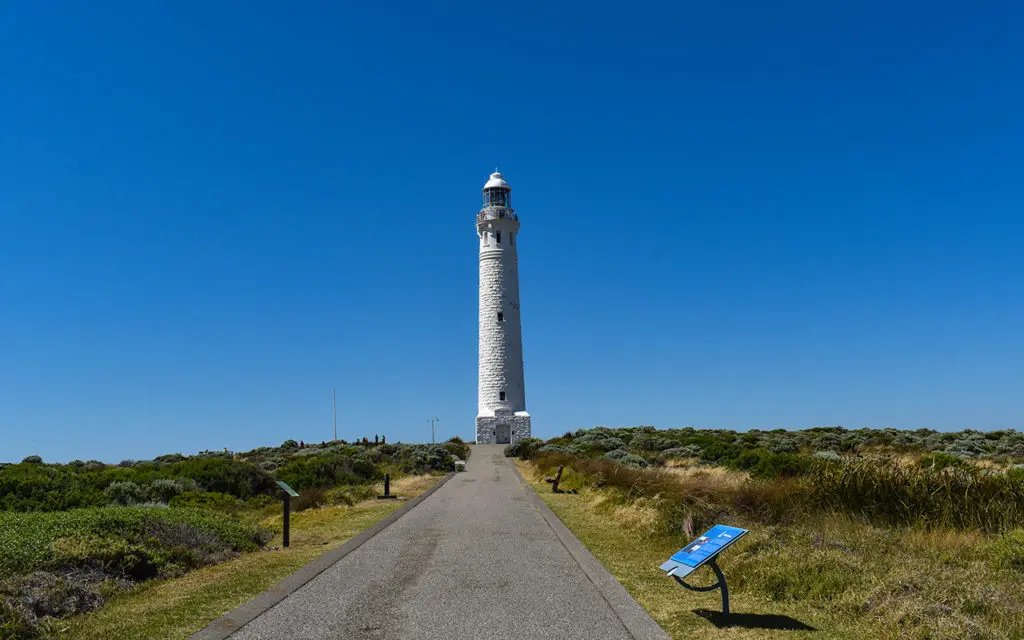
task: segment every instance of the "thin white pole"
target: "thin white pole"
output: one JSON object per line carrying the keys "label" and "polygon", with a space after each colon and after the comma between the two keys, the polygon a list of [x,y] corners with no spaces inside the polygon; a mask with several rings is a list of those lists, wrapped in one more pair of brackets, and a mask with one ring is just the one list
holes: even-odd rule
{"label": "thin white pole", "polygon": [[336,388],[332,388],[333,399],[334,413],[334,440],[337,441],[337,416],[336,393]]}

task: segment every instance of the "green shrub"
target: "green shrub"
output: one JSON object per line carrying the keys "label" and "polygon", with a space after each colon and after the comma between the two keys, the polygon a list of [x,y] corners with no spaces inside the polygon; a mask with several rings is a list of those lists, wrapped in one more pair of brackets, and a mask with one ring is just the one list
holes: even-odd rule
{"label": "green shrub", "polygon": [[581,455],[584,451],[579,447],[574,445],[570,446],[566,446],[550,444],[544,444],[536,450],[535,456],[538,454],[559,454],[571,456]]}
{"label": "green shrub", "polygon": [[783,477],[794,477],[807,472],[813,466],[813,460],[809,457],[796,454],[778,453],[763,449],[743,450],[734,460],[728,461],[728,466],[734,469],[746,471],[756,478],[772,479]]}
{"label": "green shrub", "polygon": [[648,462],[641,456],[634,454],[628,454],[616,460],[618,464],[631,467],[643,468],[648,466]]}
{"label": "green shrub", "polygon": [[37,455],[32,455],[25,457],[22,461],[23,464],[41,464],[43,461],[41,457]]}
{"label": "green shrub", "polygon": [[1024,529],[1015,529],[1005,533],[992,545],[991,550],[993,562],[996,567],[1024,572]]}
{"label": "green shrub", "polygon": [[267,530],[243,523],[213,511],[192,509],[158,509],[135,507],[109,507],[58,512],[0,513],[0,547],[5,551],[0,556],[0,575],[64,568],[97,568],[97,564],[110,573],[133,573],[150,564],[162,572],[183,551],[163,545],[154,531],[178,525],[197,530],[197,536],[211,535],[233,552],[256,550],[269,539]]}
{"label": "green shrub", "polygon": [[661,451],[661,457],[665,459],[683,459],[697,457],[701,456],[702,451],[700,447],[696,445],[691,444],[685,446],[669,448]]}
{"label": "green shrub", "polygon": [[134,482],[129,481],[113,482],[103,491],[111,503],[129,506],[140,504],[147,501],[149,496],[148,492]]}
{"label": "green shrub", "polygon": [[209,511],[118,507],[114,508],[80,509],[62,512],[0,513],[0,574],[13,576],[0,582],[0,637],[11,639],[49,637],[52,619],[95,609],[102,604],[103,594],[145,579],[178,575],[191,569],[219,562],[243,551],[255,550],[270,541],[270,532]]}
{"label": "green shrub", "polygon": [[151,499],[163,503],[168,503],[175,497],[181,495],[187,491],[194,491],[197,487],[195,482],[190,479],[180,479],[158,478],[151,483],[147,488]]}
{"label": "green shrub", "polygon": [[464,460],[468,459],[470,452],[470,447],[461,441],[457,442],[449,441],[440,445],[454,458]]}
{"label": "green shrub", "polygon": [[260,494],[270,494],[277,490],[276,482],[270,474],[254,464],[245,461],[223,458],[206,457],[202,458],[192,458],[170,465],[166,471],[172,477],[192,479],[204,491],[224,493],[243,499]]}
{"label": "green shrub", "polygon": [[51,636],[51,620],[96,609],[103,604],[103,598],[94,580],[90,582],[89,575],[73,574],[64,576],[40,571],[28,575],[16,576],[0,581],[0,637],[15,640],[47,637]]}
{"label": "green shrub", "polygon": [[[239,500],[233,496],[224,493],[197,491],[186,491],[174,497],[169,501],[169,506],[177,508],[196,508],[213,509],[223,511],[232,511],[242,506]],[[270,496],[260,496],[252,498],[268,498],[273,501]]]}
{"label": "green shrub", "polygon": [[922,457],[919,463],[921,467],[924,467],[938,470],[951,467],[956,468],[963,468],[968,464],[965,460],[961,458],[942,451],[937,451]]}
{"label": "green shrub", "polygon": [[328,490],[325,495],[325,500],[327,504],[339,506],[353,506],[357,503],[375,498],[376,492],[373,486],[367,485],[349,485],[345,486],[335,487]]}
{"label": "green shrub", "polygon": [[508,445],[504,449],[504,455],[507,457],[513,457],[525,460],[531,460],[541,445],[543,445],[543,440],[536,438],[526,438]]}
{"label": "green shrub", "polygon": [[357,484],[375,481],[383,475],[370,460],[362,456],[335,455],[299,458],[293,458],[289,463],[277,470],[277,477],[297,490],[302,490],[314,487],[329,487],[345,484]]}

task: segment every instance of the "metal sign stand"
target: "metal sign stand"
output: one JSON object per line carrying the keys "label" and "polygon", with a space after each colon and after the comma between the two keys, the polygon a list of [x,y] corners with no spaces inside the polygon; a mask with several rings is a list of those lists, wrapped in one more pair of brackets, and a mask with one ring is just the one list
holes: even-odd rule
{"label": "metal sign stand", "polygon": [[288,548],[290,544],[290,495],[285,492],[283,502],[283,547]]}
{"label": "metal sign stand", "polygon": [[297,497],[300,495],[286,483],[283,481],[277,481],[278,486],[284,491],[283,500],[283,547],[287,548],[290,544],[290,501],[291,497]]}
{"label": "metal sign stand", "polygon": [[700,587],[688,584],[681,578],[674,575],[672,576],[680,585],[689,590],[696,592],[710,592],[721,588],[722,596],[722,609],[724,615],[729,615],[729,601],[727,584],[724,574],[713,557],[705,563],[714,570],[718,580],[715,584],[704,587]]}

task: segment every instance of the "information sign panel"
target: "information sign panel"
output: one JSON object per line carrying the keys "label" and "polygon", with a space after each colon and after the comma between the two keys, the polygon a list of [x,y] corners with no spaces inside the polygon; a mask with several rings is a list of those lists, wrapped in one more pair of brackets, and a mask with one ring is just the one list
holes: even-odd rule
{"label": "information sign panel", "polygon": [[286,483],[283,481],[277,481],[278,486],[282,489],[292,497],[297,497],[300,495]]}
{"label": "information sign panel", "polygon": [[749,531],[744,529],[722,525],[716,525],[672,556],[670,560],[659,567],[674,576],[684,577],[732,544]]}

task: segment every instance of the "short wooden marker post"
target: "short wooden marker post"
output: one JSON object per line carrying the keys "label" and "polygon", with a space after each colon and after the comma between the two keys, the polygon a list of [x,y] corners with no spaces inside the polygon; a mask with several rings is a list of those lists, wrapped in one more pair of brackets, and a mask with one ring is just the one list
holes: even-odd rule
{"label": "short wooden marker post", "polygon": [[392,499],[396,499],[398,497],[390,494],[390,475],[386,473],[384,477],[384,496],[377,496],[377,499],[382,500]]}

